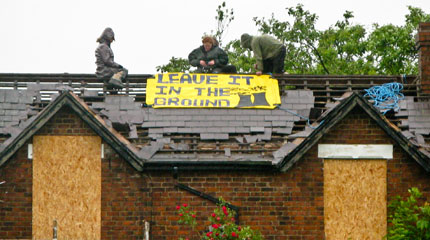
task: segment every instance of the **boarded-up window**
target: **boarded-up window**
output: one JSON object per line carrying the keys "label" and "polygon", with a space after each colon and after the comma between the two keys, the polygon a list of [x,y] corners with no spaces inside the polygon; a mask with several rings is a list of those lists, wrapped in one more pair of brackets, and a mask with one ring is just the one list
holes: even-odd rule
{"label": "boarded-up window", "polygon": [[101,229],[101,139],[97,136],[34,136],[33,141],[34,148],[33,165],[33,223],[32,228],[33,239],[52,239],[53,233],[53,220],[58,221],[58,239],[100,239]]}
{"label": "boarded-up window", "polygon": [[387,165],[386,160],[324,160],[324,211],[325,233],[327,240],[350,239],[352,240],[379,239],[386,235],[387,220],[386,183],[386,179]]}

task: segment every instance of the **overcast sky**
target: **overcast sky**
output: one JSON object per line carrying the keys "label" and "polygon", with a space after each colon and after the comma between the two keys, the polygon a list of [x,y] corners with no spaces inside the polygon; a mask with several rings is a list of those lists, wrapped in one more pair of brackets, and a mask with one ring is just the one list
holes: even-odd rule
{"label": "overcast sky", "polygon": [[[111,46],[115,55],[115,61],[128,68],[130,74],[156,73],[156,66],[166,64],[172,56],[186,58],[190,52],[201,44],[201,36],[216,28],[215,14],[217,6],[221,4],[222,0],[203,1],[199,0],[102,0],[0,0],[0,73],[95,73],[95,60],[94,51],[97,46],[96,40],[105,27],[112,27],[116,35],[116,40]],[[320,16],[316,27],[322,30],[327,28],[342,18],[343,14],[346,10],[353,11],[353,22],[365,25],[370,28],[372,23],[403,25],[408,11],[407,6],[412,5],[430,13],[430,0],[293,0],[226,0],[227,7],[234,9],[235,20],[231,24],[223,42],[240,38],[241,33],[258,34],[253,17],[269,17],[274,12],[276,19],[287,20],[286,7],[293,7],[302,2],[305,9]]]}

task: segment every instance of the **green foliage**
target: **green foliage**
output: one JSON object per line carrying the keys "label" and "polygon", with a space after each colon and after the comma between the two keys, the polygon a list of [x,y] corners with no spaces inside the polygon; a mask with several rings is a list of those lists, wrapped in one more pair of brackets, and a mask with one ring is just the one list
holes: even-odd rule
{"label": "green foliage", "polygon": [[[217,240],[221,239],[230,240],[263,240],[261,233],[257,231],[252,229],[248,226],[240,226],[236,224],[234,217],[236,213],[228,207],[228,203],[221,198],[220,197],[220,202],[214,210],[214,211],[208,218],[210,225],[207,231],[203,234],[199,234],[201,240]],[[179,223],[190,225],[195,231],[196,221],[196,217],[195,213],[190,211],[187,204],[183,204],[182,206],[178,206],[176,207],[179,213],[180,217]],[[186,240],[189,238],[179,238],[179,240]]]}
{"label": "green foliage", "polygon": [[273,14],[270,19],[260,18],[254,17],[254,20],[260,32],[264,34],[269,34],[274,36],[286,45],[287,55],[285,59],[285,68],[287,72],[301,74],[305,73],[314,74],[321,74],[321,72],[316,72],[315,63],[320,62],[322,67],[324,64],[321,58],[317,48],[318,40],[320,37],[320,32],[314,28],[318,18],[316,14],[312,14],[308,11],[304,10],[303,5],[298,4],[296,8],[286,8],[288,15],[294,17],[293,23],[286,21],[281,21],[275,18]]}
{"label": "green foliage", "polygon": [[412,188],[408,190],[410,196],[404,202],[398,195],[389,205],[390,214],[388,220],[391,224],[388,229],[388,233],[385,239],[392,240],[430,240],[430,206],[428,202],[424,202],[423,206],[419,206],[418,201],[422,196],[422,195],[417,188]]}
{"label": "green foliage", "polygon": [[217,41],[218,41],[220,47],[221,46],[222,46],[223,39],[223,35],[232,21],[234,20],[234,13],[233,9],[227,9],[226,4],[225,2],[222,2],[222,4],[218,6],[216,11],[217,15],[216,14],[215,19],[217,22],[217,27],[214,36]]}
{"label": "green foliage", "polygon": [[[391,24],[383,25],[373,24],[370,31],[360,24],[352,24],[353,12],[347,11],[343,14],[343,19],[338,21],[327,29],[322,31],[315,28],[318,19],[317,15],[306,10],[303,5],[299,4],[295,7],[286,8],[287,14],[291,21],[281,21],[273,15],[268,19],[256,17],[253,20],[261,34],[271,34],[284,43],[287,49],[287,54],[285,60],[285,71],[289,73],[302,74],[368,75],[377,74],[385,75],[412,74],[418,74],[418,54],[415,48],[415,37],[419,22],[430,22],[430,15],[418,8],[408,6],[409,13],[405,17],[405,25],[397,26]],[[254,60],[251,51],[241,48],[239,40],[232,40],[225,45],[225,49],[229,57],[230,64],[235,65],[239,73],[248,73],[253,71]],[[233,9],[228,10],[224,2],[216,9],[217,28],[215,32],[215,36],[221,44],[223,34],[234,19],[234,13]],[[157,67],[157,71],[189,71],[189,65],[173,57],[167,65]]]}
{"label": "green foliage", "polygon": [[404,26],[385,25],[381,27],[374,23],[372,32],[367,33],[363,25],[352,25],[350,21],[353,17],[353,13],[349,11],[345,12],[343,20],[323,31],[316,30],[315,25],[318,17],[303,9],[303,5],[298,4],[295,8],[287,8],[288,15],[294,19],[292,23],[279,21],[273,15],[269,20],[253,18],[261,33],[272,34],[285,43],[287,47],[286,70],[291,73],[308,74],[417,74],[417,52],[415,48],[415,40],[414,36],[419,22],[429,21],[430,15],[417,8],[409,7],[409,14],[405,16],[406,22]]}
{"label": "green foliage", "polygon": [[255,59],[252,56],[252,54],[250,50],[242,48],[240,45],[240,40],[233,40],[235,41],[230,41],[226,46],[225,50],[228,55],[230,64],[236,66],[238,74],[239,73],[244,73],[251,72],[254,64],[256,63]]}
{"label": "green foliage", "polygon": [[169,72],[189,72],[191,66],[189,63],[188,59],[172,57],[169,61],[169,63],[165,65],[157,66],[156,68],[157,72],[162,72],[160,73]]}
{"label": "green foliage", "polygon": [[406,22],[404,26],[395,26],[391,24],[380,26],[376,24],[373,25],[374,29],[368,39],[368,49],[375,63],[376,72],[380,74],[417,74],[418,72],[417,64],[418,54],[415,48],[415,40],[414,36],[416,35],[419,22],[430,21],[430,14],[425,14],[421,9],[408,6],[409,12],[410,13],[405,16]]}

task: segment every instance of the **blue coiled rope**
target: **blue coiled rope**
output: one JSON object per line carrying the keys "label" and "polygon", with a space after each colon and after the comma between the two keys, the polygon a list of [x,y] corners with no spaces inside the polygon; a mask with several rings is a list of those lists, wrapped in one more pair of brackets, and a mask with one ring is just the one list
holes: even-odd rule
{"label": "blue coiled rope", "polygon": [[368,97],[374,101],[374,106],[384,111],[383,113],[385,116],[385,113],[392,109],[397,112],[400,108],[398,104],[400,100],[404,99],[404,95],[400,92],[403,90],[403,86],[401,83],[393,82],[392,83],[388,83],[378,86],[374,86],[368,89],[365,89],[366,93],[363,97]]}

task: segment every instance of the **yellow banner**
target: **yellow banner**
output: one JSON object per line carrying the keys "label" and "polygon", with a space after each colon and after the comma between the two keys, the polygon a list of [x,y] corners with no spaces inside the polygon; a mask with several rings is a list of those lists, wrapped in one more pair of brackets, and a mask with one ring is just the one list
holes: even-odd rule
{"label": "yellow banner", "polygon": [[268,75],[263,75],[259,76],[255,75],[221,74],[198,74],[176,73],[169,73],[165,74],[158,74],[153,78],[147,80],[146,97],[146,104],[151,105],[155,108],[257,108],[274,109],[276,105],[281,104],[279,90],[278,81],[272,78]]}

